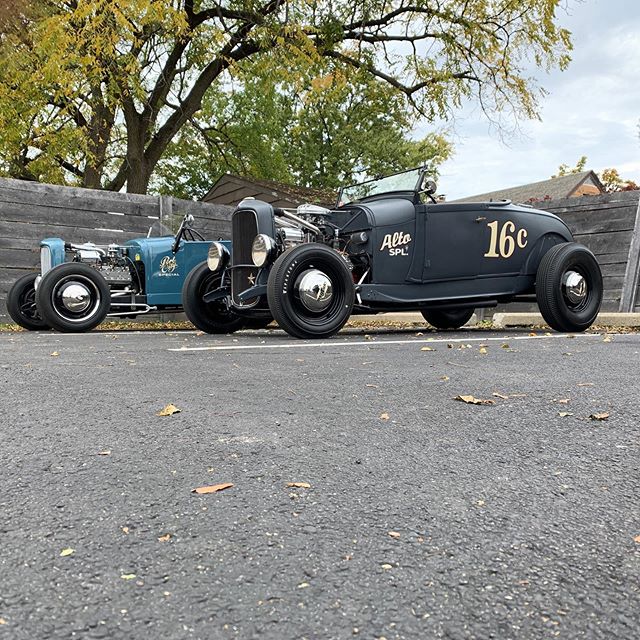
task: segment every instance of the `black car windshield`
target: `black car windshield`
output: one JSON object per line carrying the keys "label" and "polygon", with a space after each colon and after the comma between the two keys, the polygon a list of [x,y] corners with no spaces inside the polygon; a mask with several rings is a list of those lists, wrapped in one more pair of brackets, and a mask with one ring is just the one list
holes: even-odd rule
{"label": "black car windshield", "polygon": [[414,191],[418,188],[419,182],[424,172],[424,168],[420,167],[381,178],[368,181],[358,184],[348,186],[341,189],[339,200],[339,204],[347,204],[374,195],[391,192],[400,191]]}

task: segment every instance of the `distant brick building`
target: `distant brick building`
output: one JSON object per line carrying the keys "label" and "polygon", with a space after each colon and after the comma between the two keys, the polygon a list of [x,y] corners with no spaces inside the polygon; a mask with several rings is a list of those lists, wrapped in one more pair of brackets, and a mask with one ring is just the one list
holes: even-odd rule
{"label": "distant brick building", "polygon": [[577,197],[585,195],[599,195],[606,192],[595,171],[584,171],[579,173],[570,174],[520,186],[484,193],[455,200],[455,202],[474,202],[506,199],[516,203],[532,203],[547,200],[552,200],[570,197]]}
{"label": "distant brick building", "polygon": [[330,190],[315,189],[296,186],[269,180],[260,180],[242,177],[231,174],[226,174],[219,179],[202,199],[206,203],[217,204],[236,205],[245,198],[252,197],[279,207],[285,207],[294,208],[301,204],[308,203],[331,207],[336,205],[337,193]]}

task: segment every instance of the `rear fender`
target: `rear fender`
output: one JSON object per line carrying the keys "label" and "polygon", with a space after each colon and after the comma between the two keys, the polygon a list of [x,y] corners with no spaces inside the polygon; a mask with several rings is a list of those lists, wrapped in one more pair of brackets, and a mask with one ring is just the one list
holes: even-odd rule
{"label": "rear fender", "polygon": [[556,245],[573,241],[571,235],[564,236],[557,233],[548,233],[538,238],[535,244],[530,250],[521,270],[520,275],[524,275],[535,276],[539,265],[542,258],[550,248]]}

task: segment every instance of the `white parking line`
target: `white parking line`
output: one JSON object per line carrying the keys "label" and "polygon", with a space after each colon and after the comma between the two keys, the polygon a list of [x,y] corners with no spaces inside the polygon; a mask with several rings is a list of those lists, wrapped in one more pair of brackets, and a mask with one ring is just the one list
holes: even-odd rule
{"label": "white parking line", "polygon": [[421,344],[488,342],[498,342],[528,340],[578,338],[592,338],[601,337],[601,334],[595,333],[591,334],[558,334],[529,336],[531,335],[472,338],[468,337],[460,338],[437,338],[390,340],[375,340],[304,342],[300,341],[296,342],[265,344],[205,346],[201,347],[191,347],[169,348],[168,351],[179,352],[217,351],[265,349],[314,348],[330,347],[373,346],[388,345]]}

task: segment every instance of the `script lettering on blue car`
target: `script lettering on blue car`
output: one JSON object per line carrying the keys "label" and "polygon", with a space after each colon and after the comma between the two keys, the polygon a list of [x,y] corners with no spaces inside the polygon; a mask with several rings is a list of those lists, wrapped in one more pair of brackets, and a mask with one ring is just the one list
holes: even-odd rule
{"label": "script lettering on blue car", "polygon": [[164,276],[178,276],[178,273],[174,273],[177,267],[177,261],[175,257],[165,256],[160,262],[160,273],[157,275]]}
{"label": "script lettering on blue car", "polygon": [[390,256],[409,256],[409,251],[407,245],[411,242],[412,238],[409,233],[395,232],[395,233],[386,234],[383,239],[380,251],[387,249]]}

